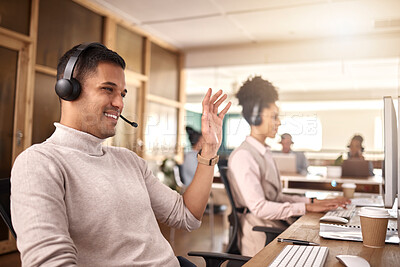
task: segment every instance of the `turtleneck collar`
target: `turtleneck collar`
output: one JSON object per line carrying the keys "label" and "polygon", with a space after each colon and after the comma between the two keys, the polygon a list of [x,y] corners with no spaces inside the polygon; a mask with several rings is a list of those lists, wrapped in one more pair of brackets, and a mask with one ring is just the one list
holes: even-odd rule
{"label": "turtleneck collar", "polygon": [[57,145],[64,146],[69,148],[78,150],[91,156],[101,156],[105,153],[102,148],[102,142],[105,140],[96,137],[92,135],[85,132],[80,131],[58,123],[54,123],[56,129],[52,136],[46,141]]}

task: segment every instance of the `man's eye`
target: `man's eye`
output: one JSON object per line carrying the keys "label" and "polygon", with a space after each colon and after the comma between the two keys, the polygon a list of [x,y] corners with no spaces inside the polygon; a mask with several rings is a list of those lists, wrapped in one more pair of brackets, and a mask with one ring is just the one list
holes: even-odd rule
{"label": "man's eye", "polygon": [[113,90],[112,88],[108,87],[103,87],[102,89],[106,90],[110,92],[114,91]]}

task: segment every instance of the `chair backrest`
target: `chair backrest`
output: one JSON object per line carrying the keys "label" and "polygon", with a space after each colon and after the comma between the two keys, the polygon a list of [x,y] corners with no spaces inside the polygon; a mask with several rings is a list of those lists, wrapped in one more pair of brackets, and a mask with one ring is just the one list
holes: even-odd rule
{"label": "chair backrest", "polygon": [[11,219],[10,204],[10,199],[11,189],[10,178],[4,178],[0,179],[0,214],[3,220],[6,224],[14,237],[16,240],[16,234],[12,225]]}
{"label": "chair backrest", "polygon": [[186,186],[183,184],[183,180],[181,174],[182,173],[181,169],[181,165],[175,165],[173,168],[174,175],[175,181],[178,186],[182,188]]}
{"label": "chair backrest", "polygon": [[232,193],[229,182],[227,177],[227,173],[228,167],[221,167],[219,170],[221,178],[224,184],[226,192],[228,196],[230,203],[232,207],[232,211],[230,215],[229,214],[229,218],[231,229],[229,239],[229,243],[226,250],[226,253],[236,254],[240,254],[240,251],[237,245],[237,240],[238,230],[240,226],[239,220],[234,200],[233,199]]}

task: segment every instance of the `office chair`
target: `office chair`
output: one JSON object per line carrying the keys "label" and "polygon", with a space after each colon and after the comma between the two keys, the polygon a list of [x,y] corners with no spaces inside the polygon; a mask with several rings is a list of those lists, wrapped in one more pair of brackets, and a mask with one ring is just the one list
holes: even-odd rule
{"label": "office chair", "polygon": [[16,240],[16,234],[12,225],[11,219],[10,204],[10,199],[11,189],[10,178],[3,178],[1,179],[0,180],[0,214],[3,220],[8,227],[11,233]]}
{"label": "office chair", "polygon": [[186,190],[187,186],[183,183],[183,178],[181,174],[182,174],[182,165],[176,164],[173,168],[173,170],[175,181],[180,190],[180,193],[182,193]]}
{"label": "office chair", "polygon": [[[227,253],[235,253],[240,254],[240,251],[237,245],[237,238],[238,232],[240,225],[238,214],[238,212],[242,212],[243,208],[239,208],[235,206],[235,204],[229,182],[227,177],[227,173],[228,167],[221,167],[220,172],[222,181],[223,181],[229,200],[232,206],[232,212],[229,216],[230,226],[232,233],[230,236],[230,241],[227,248]],[[279,235],[284,230],[277,228],[262,226],[256,226],[251,230],[256,231],[264,232],[266,235],[266,241],[265,245],[267,245]]]}
{"label": "office chair", "polygon": [[[206,262],[206,267],[218,267],[227,260],[229,260],[228,266],[240,266],[246,263],[252,257],[243,256],[239,255],[241,254],[239,248],[237,244],[238,232],[240,225],[239,217],[238,216],[238,212],[241,212],[241,209],[235,206],[235,204],[229,182],[227,178],[227,166],[221,166],[220,169],[221,180],[223,181],[228,197],[232,207],[232,211],[229,217],[230,226],[229,235],[229,241],[228,245],[226,249],[226,253],[218,253],[196,252],[189,252],[188,255],[191,256],[199,256],[203,257]],[[265,245],[269,244],[273,240],[284,230],[276,228],[261,226],[255,226],[252,231],[258,231],[266,233],[266,241]]]}

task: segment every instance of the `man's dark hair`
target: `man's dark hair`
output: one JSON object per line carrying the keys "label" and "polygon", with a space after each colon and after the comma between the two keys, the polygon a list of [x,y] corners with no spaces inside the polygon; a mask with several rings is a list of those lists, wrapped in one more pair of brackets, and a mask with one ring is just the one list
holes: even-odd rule
{"label": "man's dark hair", "polygon": [[263,108],[269,108],[271,103],[275,103],[278,99],[278,93],[276,88],[268,81],[261,78],[261,76],[255,76],[254,78],[250,78],[240,87],[239,91],[236,95],[239,101],[239,105],[243,106],[242,113],[243,116],[250,125],[252,125],[252,120],[253,110],[256,105],[259,105],[259,111],[261,112]]}
{"label": "man's dark hair", "polygon": [[[82,86],[87,77],[95,72],[99,63],[102,62],[106,62],[115,64],[119,66],[124,70],[126,65],[123,58],[115,52],[99,44],[87,48],[80,54],[73,73],[73,77],[80,82],[81,86]],[[69,59],[76,51],[79,46],[78,44],[64,54],[59,60],[57,68],[57,80],[62,79],[64,74],[64,71]]]}
{"label": "man's dark hair", "polygon": [[199,132],[188,126],[186,127],[186,131],[189,136],[189,140],[191,144],[191,146],[192,146],[196,145],[202,135],[201,132]]}

